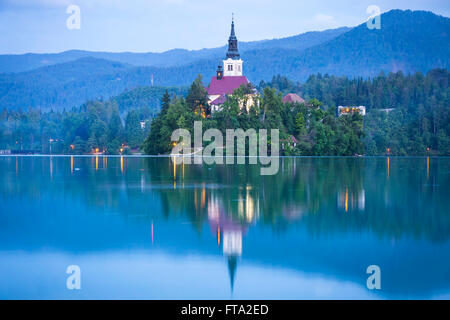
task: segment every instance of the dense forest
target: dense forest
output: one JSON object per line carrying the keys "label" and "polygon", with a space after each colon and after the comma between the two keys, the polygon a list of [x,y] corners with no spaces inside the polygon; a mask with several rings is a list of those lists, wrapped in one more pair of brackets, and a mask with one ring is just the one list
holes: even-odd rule
{"label": "dense forest", "polygon": [[[371,79],[353,79],[319,74],[313,75],[304,83],[293,82],[282,76],[273,77],[270,83],[261,82],[258,87],[260,93],[259,104],[241,111],[240,105],[251,88],[242,87],[228,98],[221,111],[210,114],[206,93],[201,77],[196,78],[189,89],[143,87],[128,91],[107,101],[91,101],[69,111],[57,112],[42,112],[31,108],[26,111],[3,111],[0,115],[0,149],[10,149],[17,152],[31,150],[44,153],[86,154],[98,151],[111,154],[135,152],[139,150],[148,154],[168,154],[172,147],[171,134],[177,127],[192,130],[194,121],[203,121],[203,129],[216,128],[224,132],[228,128],[280,129],[281,148],[284,155],[353,155],[357,154],[374,155],[450,155],[449,72],[443,69],[435,69],[424,75],[420,73],[405,75],[401,72],[380,75]],[[366,105],[367,115],[363,117],[358,114],[337,117],[336,109],[340,105]],[[287,93],[297,93],[306,99],[305,103],[282,103],[282,97]],[[160,99],[161,110],[158,114],[154,99]]]}
{"label": "dense forest", "polygon": [[60,112],[51,110],[46,112],[28,107],[27,111],[19,110],[10,110],[4,109],[0,115],[0,149],[12,150],[16,152],[61,153],[80,154],[91,153],[96,150],[110,154],[118,154],[122,148],[122,153],[129,153],[131,149],[139,148],[146,136],[150,127],[150,121],[160,111],[161,96],[166,92],[171,95],[186,95],[187,88],[139,87],[131,90],[126,90],[122,93],[106,101],[101,99],[86,102],[77,108],[73,108],[69,111]]}
{"label": "dense forest", "polygon": [[275,76],[270,83],[260,82],[260,89],[267,87],[274,88],[284,93],[294,92],[299,94],[306,99],[316,98],[322,102],[324,108],[334,110],[337,106],[360,105],[366,106],[368,113],[364,120],[364,136],[365,151],[366,155],[377,155],[384,154],[388,148],[393,155],[424,155],[429,152],[439,155],[450,155],[450,91],[448,85],[450,81],[450,73],[445,69],[430,70],[426,75],[419,73],[405,75],[401,72],[386,74],[382,73],[378,76],[367,80],[360,78],[353,79],[319,74],[310,76],[304,84],[295,83],[282,76]]}
{"label": "dense forest", "polygon": [[17,153],[28,153],[67,154],[84,154],[104,152],[106,154],[131,153],[130,149],[138,149],[149,129],[149,119],[152,114],[150,109],[145,107],[129,111],[123,120],[120,115],[117,103],[109,101],[105,102],[93,101],[85,104],[80,107],[69,112],[48,112],[44,113],[38,110],[29,109],[25,112],[19,111],[3,111],[0,115],[0,149],[11,149]]}

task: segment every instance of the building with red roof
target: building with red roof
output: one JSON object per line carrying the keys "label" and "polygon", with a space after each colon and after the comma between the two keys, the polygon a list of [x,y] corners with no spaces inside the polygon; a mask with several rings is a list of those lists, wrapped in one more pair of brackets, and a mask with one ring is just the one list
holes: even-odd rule
{"label": "building with red roof", "polygon": [[298,95],[293,93],[289,93],[282,99],[283,103],[305,103],[305,100]]}
{"label": "building with red roof", "polygon": [[[231,25],[231,33],[228,42],[228,50],[226,54],[226,58],[223,62],[223,66],[219,65],[218,67],[216,76],[212,77],[209,85],[206,89],[208,94],[209,103],[211,106],[211,112],[218,111],[225,102],[228,96],[232,95],[234,91],[242,86],[246,86],[250,84],[249,80],[243,75],[243,61],[240,57],[239,50],[238,52],[237,38],[235,34],[234,23],[234,18]],[[247,105],[245,107],[248,109],[255,104],[256,99],[254,99],[257,94],[253,89],[251,94],[247,94],[248,98],[246,101]],[[241,108],[244,107],[242,102]]]}

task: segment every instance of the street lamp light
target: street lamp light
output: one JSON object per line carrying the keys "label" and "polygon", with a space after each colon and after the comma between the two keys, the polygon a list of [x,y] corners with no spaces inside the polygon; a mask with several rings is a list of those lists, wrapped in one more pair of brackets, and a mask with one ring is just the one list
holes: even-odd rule
{"label": "street lamp light", "polygon": [[50,154],[52,154],[51,147],[51,145],[54,140],[55,139],[50,138],[49,141],[49,150]]}

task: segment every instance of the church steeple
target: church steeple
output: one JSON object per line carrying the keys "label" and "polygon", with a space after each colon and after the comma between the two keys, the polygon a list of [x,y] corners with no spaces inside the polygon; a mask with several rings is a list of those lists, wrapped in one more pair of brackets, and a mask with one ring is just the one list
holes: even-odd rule
{"label": "church steeple", "polygon": [[237,38],[235,34],[234,21],[234,15],[232,18],[231,31],[230,36],[228,42],[228,50],[226,54],[226,58],[229,59],[240,59],[240,55],[238,51]]}

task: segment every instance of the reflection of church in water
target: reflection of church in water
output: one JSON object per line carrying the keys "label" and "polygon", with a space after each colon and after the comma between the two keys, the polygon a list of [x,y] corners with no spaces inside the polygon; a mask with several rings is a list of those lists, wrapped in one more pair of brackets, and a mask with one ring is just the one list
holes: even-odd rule
{"label": "reflection of church in water", "polygon": [[231,215],[232,210],[227,210],[221,199],[212,192],[208,204],[208,219],[211,230],[217,237],[217,244],[222,247],[223,255],[227,258],[231,289],[233,291],[235,277],[238,259],[242,255],[243,237],[246,233],[249,226],[257,221],[259,217],[259,205],[258,198],[253,196],[251,187],[247,186],[244,190],[243,196],[231,202],[237,202],[237,215]]}

